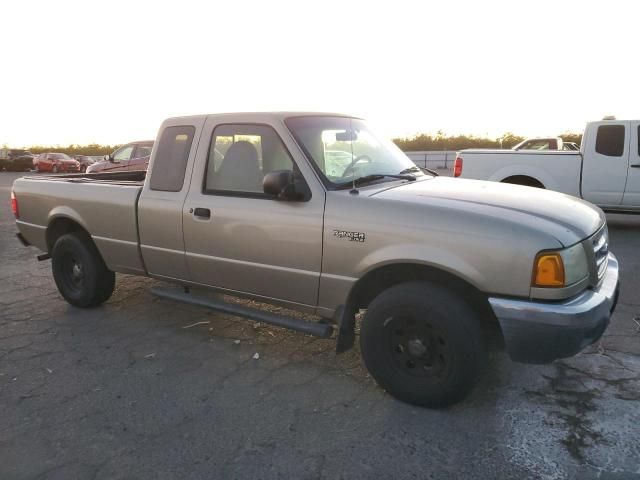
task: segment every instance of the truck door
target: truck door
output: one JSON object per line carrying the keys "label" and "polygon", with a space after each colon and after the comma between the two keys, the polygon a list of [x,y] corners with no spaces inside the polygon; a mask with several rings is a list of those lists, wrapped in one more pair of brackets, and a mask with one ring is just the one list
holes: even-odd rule
{"label": "truck door", "polygon": [[161,128],[160,138],[150,166],[147,179],[138,202],[138,227],[142,257],[148,274],[158,277],[182,280],[191,280],[186,264],[183,234],[183,221],[182,210],[187,193],[190,175],[200,130],[204,121],[203,116],[201,120],[189,120],[186,125],[182,119],[172,119],[165,122]]}
{"label": "truck door", "polygon": [[621,205],[627,177],[628,169],[630,130],[627,122],[607,121],[603,123],[591,124],[588,129],[583,148],[582,197],[595,204],[602,206],[614,206]]}
{"label": "truck door", "polygon": [[[241,122],[221,124],[219,117],[209,117],[204,128],[190,189],[184,209],[184,233],[187,261],[193,281],[223,289],[300,304],[316,306],[321,265],[323,217],[325,198],[324,190],[283,126]],[[306,197],[298,201],[278,200],[263,193],[262,182],[264,175],[275,170],[287,170],[292,172],[300,188],[308,191]],[[249,122],[256,119],[247,116]]]}
{"label": "truck door", "polygon": [[630,125],[631,135],[629,161],[629,167],[626,186],[623,198],[623,205],[631,207],[640,207],[640,121],[633,121]]}

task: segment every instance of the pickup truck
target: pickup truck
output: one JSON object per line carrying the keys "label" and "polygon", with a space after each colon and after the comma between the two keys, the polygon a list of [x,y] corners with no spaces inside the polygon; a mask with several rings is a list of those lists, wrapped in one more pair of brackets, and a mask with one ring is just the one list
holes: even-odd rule
{"label": "pickup truck", "polygon": [[497,150],[469,149],[458,152],[454,164],[454,177],[485,180],[522,185],[553,190],[584,199],[597,205],[606,211],[622,213],[640,213],[640,120],[606,120],[587,123],[579,151],[565,151]]}
{"label": "pickup truck", "polygon": [[132,142],[120,147],[110,154],[105,156],[100,160],[93,163],[86,168],[87,173],[124,171],[133,170],[147,170],[150,155],[153,145],[153,140],[148,141],[142,141]]}
{"label": "pickup truck", "polygon": [[[11,200],[21,242],[44,251],[38,259],[51,258],[53,277],[62,296],[75,307],[95,307],[108,300],[114,290],[115,272],[144,275],[176,284],[152,289],[154,295],[277,325],[323,337],[335,336],[337,353],[353,346],[357,330],[364,363],[380,386],[402,401],[437,408],[460,401],[472,390],[485,362],[489,343],[502,338],[512,360],[539,364],[576,354],[602,336],[615,306],[618,289],[618,262],[609,250],[606,218],[600,209],[579,199],[544,190],[442,177],[419,169],[394,144],[373,132],[363,120],[343,115],[311,113],[239,113],[170,118],[161,125],[147,171],[26,177],[14,181]],[[315,315],[316,321],[270,313],[207,294],[207,289]]]}
{"label": "pickup truck", "polygon": [[526,139],[513,147],[512,150],[563,150],[578,151],[580,146],[572,142],[564,142],[562,138],[558,137],[538,137]]}

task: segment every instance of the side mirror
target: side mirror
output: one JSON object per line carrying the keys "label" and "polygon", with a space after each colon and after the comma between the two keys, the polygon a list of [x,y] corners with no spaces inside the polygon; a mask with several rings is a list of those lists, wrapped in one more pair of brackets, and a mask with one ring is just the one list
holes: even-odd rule
{"label": "side mirror", "polygon": [[292,201],[293,200],[300,200],[302,196],[296,192],[293,175],[293,172],[289,170],[277,170],[266,174],[263,179],[263,190],[265,194],[273,196],[279,199]]}
{"label": "side mirror", "polygon": [[114,161],[113,160],[110,154],[106,155],[104,155],[103,159],[106,161],[110,162]]}

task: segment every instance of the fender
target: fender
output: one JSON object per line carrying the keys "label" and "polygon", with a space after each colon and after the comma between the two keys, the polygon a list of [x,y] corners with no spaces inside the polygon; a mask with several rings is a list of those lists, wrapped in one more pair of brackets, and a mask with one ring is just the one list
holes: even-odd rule
{"label": "fender", "polygon": [[542,169],[534,166],[526,165],[508,165],[498,170],[491,175],[488,180],[492,181],[501,182],[505,179],[512,176],[528,176],[538,181],[547,189],[554,190],[558,190],[558,185],[556,180],[550,175]]}

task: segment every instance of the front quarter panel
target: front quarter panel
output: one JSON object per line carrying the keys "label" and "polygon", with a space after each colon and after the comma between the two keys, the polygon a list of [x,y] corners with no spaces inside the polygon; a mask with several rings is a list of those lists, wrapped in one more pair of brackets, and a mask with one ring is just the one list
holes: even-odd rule
{"label": "front quarter panel", "polygon": [[350,194],[344,191],[328,192],[325,216],[324,248],[319,307],[332,311],[345,302],[349,292],[357,280],[369,272],[386,265],[402,263],[428,266],[451,273],[486,293],[523,297],[530,296],[531,270],[535,254],[542,249],[562,247],[558,240],[533,228],[501,218],[490,209],[484,214],[473,211],[465,211],[437,200],[429,205]]}

